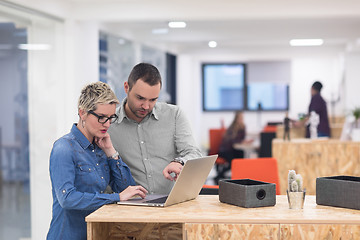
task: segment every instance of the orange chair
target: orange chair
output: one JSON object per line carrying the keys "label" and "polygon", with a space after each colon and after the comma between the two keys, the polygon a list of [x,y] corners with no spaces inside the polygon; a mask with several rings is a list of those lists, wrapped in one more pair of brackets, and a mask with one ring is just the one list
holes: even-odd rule
{"label": "orange chair", "polygon": [[[211,155],[218,154],[219,150],[222,140],[224,133],[225,135],[226,130],[225,128],[222,128],[218,129],[210,129],[209,132],[210,146],[209,151],[209,155]],[[216,161],[216,164],[222,164],[226,163],[226,160],[220,157],[218,157]]]}
{"label": "orange chair", "polygon": [[203,185],[203,186],[200,192],[200,195],[218,195],[219,187],[218,185]]}
{"label": "orange chair", "polygon": [[268,125],[264,127],[263,132],[272,132],[276,133],[277,129],[277,126],[275,125]]}
{"label": "orange chair", "polygon": [[277,160],[273,158],[259,158],[255,159],[233,159],[232,164],[231,171],[232,175],[232,179],[250,179],[267,182],[276,184],[276,194],[280,196],[280,186],[278,168],[277,164]]}
{"label": "orange chair", "polygon": [[[225,134],[226,130],[226,128],[221,128],[217,129],[210,129],[209,132],[210,146],[209,151],[209,155],[217,154],[219,153],[219,149],[222,141],[223,135]],[[215,163],[217,174],[217,176],[220,176],[224,174],[224,172],[229,170],[229,165],[228,167],[227,162],[224,158],[218,157]]]}

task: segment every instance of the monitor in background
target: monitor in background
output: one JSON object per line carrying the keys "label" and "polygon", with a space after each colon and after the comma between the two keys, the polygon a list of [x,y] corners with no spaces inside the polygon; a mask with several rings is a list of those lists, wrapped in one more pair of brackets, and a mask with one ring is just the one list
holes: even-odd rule
{"label": "monitor in background", "polygon": [[282,83],[260,82],[247,83],[247,98],[248,110],[254,110],[277,111],[284,111],[289,109],[289,88],[288,84]]}

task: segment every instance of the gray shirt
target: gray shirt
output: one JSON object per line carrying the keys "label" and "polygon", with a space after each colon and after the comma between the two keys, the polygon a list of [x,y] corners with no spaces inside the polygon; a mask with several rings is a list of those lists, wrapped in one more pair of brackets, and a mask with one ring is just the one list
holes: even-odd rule
{"label": "gray shirt", "polygon": [[168,194],[173,186],[173,182],[165,178],[162,173],[164,169],[174,158],[179,157],[185,161],[194,158],[201,157],[201,153],[194,140],[188,120],[178,106],[157,102],[151,113],[149,114],[139,123],[127,117],[124,106],[127,100],[126,97],[117,111],[118,120],[112,124],[109,130],[113,145],[119,153],[123,160],[129,167],[136,182],[146,188],[150,193],[161,194]]}

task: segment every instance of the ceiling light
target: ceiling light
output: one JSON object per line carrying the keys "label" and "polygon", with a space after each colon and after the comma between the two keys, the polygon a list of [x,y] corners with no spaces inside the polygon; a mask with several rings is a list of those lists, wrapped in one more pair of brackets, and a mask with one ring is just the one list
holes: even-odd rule
{"label": "ceiling light", "polygon": [[293,39],[291,40],[290,41],[290,45],[293,46],[319,46],[323,44],[324,42],[324,40],[322,39]]}
{"label": "ceiling light", "polygon": [[209,41],[208,45],[210,48],[214,48],[217,47],[217,42],[215,41]]}
{"label": "ceiling light", "polygon": [[168,25],[170,28],[184,28],[186,27],[186,23],[182,21],[177,21],[179,22],[169,22]]}
{"label": "ceiling light", "polygon": [[19,44],[18,47],[18,49],[25,50],[50,50],[52,48],[51,45],[47,44]]}
{"label": "ceiling light", "polygon": [[159,29],[154,29],[152,30],[152,34],[167,34],[169,30],[167,29],[169,28],[157,28]]}

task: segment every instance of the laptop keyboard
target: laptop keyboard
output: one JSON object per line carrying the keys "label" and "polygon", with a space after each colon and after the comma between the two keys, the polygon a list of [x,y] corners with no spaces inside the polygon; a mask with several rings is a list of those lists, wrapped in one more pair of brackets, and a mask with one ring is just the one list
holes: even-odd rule
{"label": "laptop keyboard", "polygon": [[165,203],[167,199],[167,196],[163,197],[151,200],[146,201],[146,203]]}

